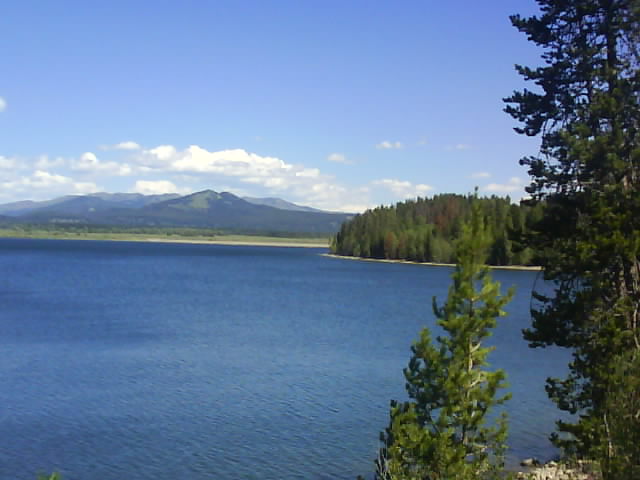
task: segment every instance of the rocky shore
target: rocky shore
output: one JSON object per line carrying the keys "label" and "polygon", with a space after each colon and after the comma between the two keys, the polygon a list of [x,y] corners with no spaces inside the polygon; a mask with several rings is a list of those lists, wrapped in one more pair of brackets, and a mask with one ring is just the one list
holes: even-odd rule
{"label": "rocky shore", "polygon": [[529,480],[601,480],[601,476],[593,469],[593,465],[589,462],[579,461],[571,464],[563,462],[558,462],[552,461],[545,464],[540,464],[534,459],[528,459],[521,462],[521,466],[526,468],[526,471],[521,471],[516,474],[516,479]]}

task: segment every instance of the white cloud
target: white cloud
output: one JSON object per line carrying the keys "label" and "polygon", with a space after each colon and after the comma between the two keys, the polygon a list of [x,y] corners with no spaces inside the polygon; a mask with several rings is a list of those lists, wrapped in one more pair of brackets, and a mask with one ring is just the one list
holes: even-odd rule
{"label": "white cloud", "polygon": [[176,155],[177,152],[174,146],[168,145],[161,145],[149,150],[148,153],[159,160],[163,162],[169,160]]}
{"label": "white cloud", "polygon": [[375,145],[375,148],[380,150],[393,149],[400,149],[404,148],[402,143],[398,141],[392,142],[385,140]]}
{"label": "white cloud", "polygon": [[96,165],[98,165],[99,162],[95,154],[91,152],[86,152],[82,154],[78,163],[81,164],[85,165],[90,168]]}
{"label": "white cloud", "polygon": [[2,193],[2,197],[11,198],[49,199],[60,195],[77,193],[82,194],[95,192],[101,190],[97,185],[91,182],[76,182],[71,178],[66,176],[48,172],[43,170],[36,170],[33,174],[16,178],[12,180],[4,182],[0,184],[0,190]]}
{"label": "white cloud", "polygon": [[133,173],[132,167],[125,163],[120,163],[112,161],[108,162],[101,162],[93,152],[86,152],[81,155],[79,159],[75,159],[71,161],[71,166],[72,170],[105,175],[127,176]]}
{"label": "white cloud", "polygon": [[487,172],[476,172],[471,174],[471,178],[476,179],[485,178],[489,178],[491,175]]}
{"label": "white cloud", "polygon": [[373,181],[372,185],[385,188],[397,195],[403,198],[411,198],[425,195],[429,191],[433,189],[430,185],[424,184],[413,184],[408,181],[403,181],[395,179],[382,179]]}
{"label": "white cloud", "polygon": [[15,169],[17,165],[17,163],[15,159],[5,157],[0,155],[0,169]]}
{"label": "white cloud", "polygon": [[64,165],[66,163],[65,159],[61,157],[57,157],[54,159],[50,159],[48,155],[40,155],[37,159],[35,163],[35,168],[39,170],[45,170]]}
{"label": "white cloud", "polygon": [[[293,173],[294,167],[275,157],[265,157],[239,149],[210,152],[198,146],[191,146],[174,157],[172,164],[172,170],[187,172],[212,173],[242,177],[246,176],[266,178],[276,176],[280,176],[284,173]],[[167,158],[169,150],[160,152],[160,158]]]}
{"label": "white cloud", "polygon": [[[293,184],[304,178],[317,178],[320,174],[318,169],[289,164],[275,157],[266,157],[240,149],[217,151],[212,152],[197,146],[193,145],[182,151],[178,151],[174,146],[164,145],[143,152],[139,159],[140,163],[148,167],[149,171],[176,172],[191,174],[207,174],[236,177],[243,182],[266,185],[272,185]],[[273,179],[282,179],[282,182]]]}
{"label": "white cloud", "polygon": [[7,104],[6,100],[2,97],[0,97],[0,112],[2,112],[7,108]]}
{"label": "white cloud", "polygon": [[299,202],[327,210],[346,212],[350,213],[363,211],[370,206],[369,203],[367,193],[365,189],[348,189],[343,186],[330,181],[323,181],[313,184],[305,191],[299,190],[296,192],[298,197],[303,200]]}
{"label": "white cloud", "polygon": [[131,141],[125,141],[117,144],[112,147],[116,150],[137,150],[141,149],[141,147],[138,143]]}
{"label": "white cloud", "polygon": [[73,183],[71,178],[56,174],[52,174],[48,172],[40,170],[34,172],[31,178],[27,177],[23,177],[23,184],[34,187],[38,188],[43,187],[48,187],[54,185],[69,184]]}
{"label": "white cloud", "polygon": [[180,193],[185,194],[191,192],[191,189],[179,188],[172,182],[167,180],[148,181],[142,180],[138,180],[131,191],[134,193],[140,193],[146,195],[172,193]]}
{"label": "white cloud", "polygon": [[296,177],[317,178],[321,176],[320,170],[316,168],[303,168],[303,169],[296,171],[295,174]]}
{"label": "white cloud", "polygon": [[491,183],[485,186],[484,189],[485,191],[501,193],[506,193],[518,191],[523,191],[524,186],[522,180],[518,177],[511,177],[507,183],[503,184]]}
{"label": "white cloud", "polygon": [[133,141],[124,141],[119,143],[111,145],[101,145],[98,147],[102,150],[118,150],[131,151],[140,150],[141,146],[137,143]]}
{"label": "white cloud", "polygon": [[341,153],[330,153],[332,154],[328,155],[327,160],[331,162],[342,163],[348,163],[348,161],[345,155]]}
{"label": "white cloud", "polygon": [[[179,150],[169,144],[142,151],[135,157],[138,163],[144,166],[144,173],[180,176],[189,175],[210,186],[231,181],[239,182],[238,190],[242,190],[242,184],[253,186],[253,191],[262,191],[264,195],[276,194],[289,200],[311,205],[318,208],[345,211],[344,205],[368,204],[364,194],[356,189],[347,189],[338,184],[332,176],[324,174],[318,169],[288,163],[276,157],[263,156],[240,149],[209,151],[194,144],[183,150]],[[139,172],[142,167],[136,167]]]}

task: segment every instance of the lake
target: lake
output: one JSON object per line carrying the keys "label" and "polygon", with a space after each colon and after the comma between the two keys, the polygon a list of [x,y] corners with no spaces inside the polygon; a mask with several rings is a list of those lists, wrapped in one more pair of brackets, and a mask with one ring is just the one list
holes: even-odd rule
{"label": "lake", "polygon": [[[0,239],[0,480],[34,480],[37,472],[61,471],[65,480],[238,479],[284,480],[303,479],[351,479],[372,473],[379,432],[388,424],[390,398],[404,399],[403,370],[410,356],[410,346],[424,325],[434,328],[431,297],[446,298],[451,268],[352,261],[321,256],[322,249],[85,241]],[[556,454],[547,439],[559,414],[544,392],[545,377],[564,374],[569,356],[564,350],[528,348],[520,333],[529,323],[530,293],[538,274],[530,271],[495,271],[494,276],[505,288],[516,284],[518,291],[490,340],[498,348],[488,357],[492,365],[506,369],[513,398],[506,407],[510,417],[510,463],[532,455],[546,460]]]}

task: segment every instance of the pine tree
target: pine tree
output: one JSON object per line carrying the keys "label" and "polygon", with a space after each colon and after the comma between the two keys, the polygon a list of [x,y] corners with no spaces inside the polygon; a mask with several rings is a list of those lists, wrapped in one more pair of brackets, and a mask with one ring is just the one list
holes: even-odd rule
{"label": "pine tree", "polygon": [[434,311],[446,335],[437,337],[435,345],[428,328],[423,329],[418,340],[412,347],[412,357],[404,372],[409,401],[402,403],[392,402],[390,428],[381,436],[385,445],[377,462],[377,474],[379,479],[405,480],[468,479],[497,478],[503,466],[503,455],[507,431],[506,418],[502,417],[490,426],[487,417],[492,408],[505,402],[509,395],[499,395],[499,390],[505,386],[505,374],[503,370],[488,371],[487,356],[492,349],[482,345],[496,325],[496,318],[504,315],[503,308],[514,292],[501,297],[499,283],[491,280],[488,268],[485,264],[489,240],[479,207],[476,203],[469,223],[464,225],[461,237],[456,246],[457,264],[446,303],[440,308],[434,300]]}
{"label": "pine tree", "polygon": [[611,446],[616,455],[609,460],[607,467],[609,477],[617,479],[640,479],[640,428],[638,428],[638,416],[640,416],[640,367],[640,356],[634,355],[634,351],[628,351],[616,357],[612,367],[611,384],[610,390],[613,394],[606,396],[605,410],[608,414],[608,424]]}
{"label": "pine tree", "polygon": [[[541,135],[540,155],[521,160],[521,164],[528,166],[532,182],[528,188],[533,204],[545,203],[544,214],[528,237],[528,246],[535,250],[544,270],[544,277],[554,288],[552,295],[535,294],[539,306],[533,312],[533,327],[524,333],[533,347],[556,345],[572,349],[573,355],[568,379],[548,379],[547,390],[560,409],[579,414],[576,423],[559,422],[559,430],[565,437],[555,437],[556,443],[581,455],[600,459],[605,478],[615,478],[613,460],[629,457],[637,470],[640,459],[626,453],[628,444],[617,442],[611,418],[625,412],[615,411],[621,404],[612,401],[624,382],[616,367],[621,358],[636,366],[640,354],[640,3],[636,0],[537,0],[542,14],[530,18],[512,17],[512,23],[544,50],[545,66],[533,69],[518,65],[518,71],[542,90],[538,93],[525,90],[505,99],[509,104],[505,110],[523,124],[515,131],[531,136]],[[629,416],[635,430],[640,430],[640,414]],[[639,372],[631,371],[635,382]]]}

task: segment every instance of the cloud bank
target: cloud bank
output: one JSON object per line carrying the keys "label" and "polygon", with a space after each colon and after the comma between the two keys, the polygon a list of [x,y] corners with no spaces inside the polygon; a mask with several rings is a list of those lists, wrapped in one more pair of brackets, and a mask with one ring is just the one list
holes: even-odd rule
{"label": "cloud bank", "polygon": [[[430,184],[415,178],[409,179],[392,176],[380,178],[375,176],[361,179],[357,184],[349,184],[317,168],[242,149],[209,150],[199,145],[192,145],[182,148],[167,143],[146,148],[131,140],[102,148],[100,153],[86,151],[75,157],[66,157],[42,155],[32,158],[19,158],[0,156],[0,202],[5,202],[28,199],[41,200],[68,194],[84,194],[98,191],[133,192],[148,194],[176,193],[185,194],[206,189],[211,189],[252,196],[277,196],[293,202],[333,211],[360,212],[380,204],[392,204],[401,200],[425,196],[437,190]],[[517,176],[504,183],[489,183],[481,189],[489,193],[505,194],[523,191],[523,181]],[[335,151],[326,157],[327,162],[349,163],[345,154]],[[461,178],[483,179],[490,178],[489,172],[469,172]],[[401,148],[400,142],[382,142],[381,149]]]}
{"label": "cloud bank", "polygon": [[92,182],[75,181],[69,177],[40,170],[38,170],[28,175],[18,177],[0,182],[0,198],[4,201],[12,201],[16,196],[25,199],[46,199],[58,196],[70,194],[85,194],[92,193],[102,190],[99,186]]}
{"label": "cloud bank", "polygon": [[491,183],[485,186],[484,189],[485,191],[505,194],[507,193],[518,192],[524,193],[524,184],[522,180],[518,177],[511,177],[507,183],[501,184],[495,183]]}
{"label": "cloud bank", "polygon": [[403,181],[395,179],[387,179],[376,180],[371,183],[375,186],[382,187],[390,191],[403,199],[412,198],[426,195],[433,187],[426,184],[415,184],[415,185],[408,181]]}
{"label": "cloud bank", "polygon": [[171,193],[186,194],[193,192],[188,188],[178,188],[173,182],[166,180],[149,181],[141,180],[135,181],[135,183],[131,193],[139,193],[145,195],[151,195]]}

